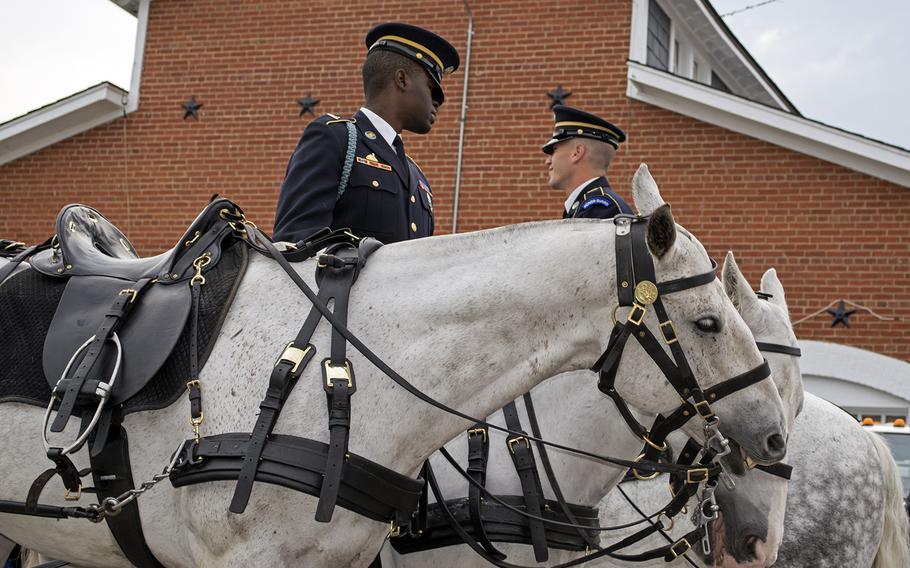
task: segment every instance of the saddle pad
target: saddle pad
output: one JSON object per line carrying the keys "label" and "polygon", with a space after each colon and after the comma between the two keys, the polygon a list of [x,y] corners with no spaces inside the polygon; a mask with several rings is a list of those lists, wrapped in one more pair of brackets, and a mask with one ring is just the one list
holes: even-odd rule
{"label": "saddle pad", "polygon": [[[42,353],[47,333],[67,284],[65,280],[48,277],[33,270],[26,270],[12,277],[0,287],[0,337],[5,338],[0,345],[0,403],[13,401],[46,406],[50,398],[50,380],[45,378],[42,363]],[[236,242],[227,247],[220,262],[206,275],[206,282],[202,289],[199,312],[199,361],[202,366],[208,358],[246,267],[248,259],[247,247],[242,243]],[[162,408],[172,403],[184,393],[189,373],[189,325],[184,325],[178,340],[163,364],[154,376],[122,405],[124,413]]]}

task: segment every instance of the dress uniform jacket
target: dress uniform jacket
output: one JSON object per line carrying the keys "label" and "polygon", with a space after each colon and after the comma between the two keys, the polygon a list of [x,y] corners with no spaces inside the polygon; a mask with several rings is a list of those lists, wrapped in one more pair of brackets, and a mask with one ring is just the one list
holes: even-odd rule
{"label": "dress uniform jacket", "polygon": [[[428,181],[417,165],[409,158],[401,159],[393,148],[386,142],[363,112],[358,111],[351,120],[325,114],[312,121],[305,130],[289,163],[277,204],[274,240],[297,242],[325,227],[351,229],[354,234],[363,237],[373,237],[386,244],[414,238],[432,236],[434,229],[432,192]],[[357,133],[355,159],[344,194],[338,199],[338,189],[348,145],[348,131],[346,123],[353,120]]]}
{"label": "dress uniform jacket", "polygon": [[578,195],[568,212],[564,212],[564,218],[596,218],[603,219],[612,218],[621,213],[628,214],[634,214],[629,206],[619,195],[614,192],[606,178],[601,176],[588,184]]}

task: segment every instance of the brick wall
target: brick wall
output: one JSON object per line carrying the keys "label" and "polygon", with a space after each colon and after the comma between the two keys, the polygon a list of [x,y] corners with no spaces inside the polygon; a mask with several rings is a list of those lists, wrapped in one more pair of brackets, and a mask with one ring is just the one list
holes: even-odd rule
{"label": "brick wall", "polygon": [[[680,222],[693,231],[717,259],[732,248],[751,282],[757,282],[764,268],[775,265],[786,288],[794,320],[842,297],[866,304],[883,315],[904,320],[885,323],[863,313],[852,317],[853,328],[829,329],[830,318],[822,316],[798,325],[799,337],[844,342],[910,361],[910,249],[906,237],[910,216],[910,190],[626,98],[625,93],[631,2],[617,0],[579,2],[473,0],[475,24],[458,229],[464,231],[559,216],[563,196],[546,188],[541,144],[552,130],[547,92],[560,83],[575,94],[567,101],[613,120],[631,135],[610,171],[614,187],[629,199],[629,180],[639,162],[646,161]],[[352,113],[362,101],[360,75],[365,31],[380,21],[406,21],[431,28],[449,39],[464,56],[467,20],[461,2],[378,1],[366,8],[349,2],[238,2],[156,0],[152,3],[138,112],[0,167],[0,234],[35,242],[50,233],[56,212],[66,203],[81,202],[96,206],[127,233],[142,252],[151,254],[169,247],[213,192],[236,199],[259,225],[270,229],[276,198],[288,158],[310,116],[300,118],[295,100],[309,93],[322,100],[318,112]],[[448,99],[430,136],[406,135],[408,149],[433,181],[438,233],[450,232],[463,71],[445,79]],[[180,104],[194,94],[203,105],[199,121],[183,120]]]}

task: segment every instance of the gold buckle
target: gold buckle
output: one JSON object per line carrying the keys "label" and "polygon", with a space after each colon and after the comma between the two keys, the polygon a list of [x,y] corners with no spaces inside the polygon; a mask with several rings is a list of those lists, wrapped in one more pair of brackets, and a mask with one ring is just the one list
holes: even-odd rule
{"label": "gold buckle", "polygon": [[467,431],[467,434],[469,437],[473,435],[481,434],[483,443],[487,443],[487,432],[485,428],[475,428]]}
{"label": "gold buckle", "polygon": [[133,303],[137,297],[138,293],[135,289],[131,288],[125,288],[127,289],[122,289],[119,293],[119,295],[131,295],[131,297],[129,301],[129,303]]}
{"label": "gold buckle", "polygon": [[329,359],[326,359],[323,363],[326,376],[326,386],[330,388],[334,388],[334,381],[338,379],[346,380],[348,388],[353,388],[353,380],[351,376],[351,371],[349,362],[347,361],[342,365],[333,365]]}
{"label": "gold buckle", "polygon": [[[671,545],[670,550],[674,560],[687,552],[692,548],[690,543],[684,538],[682,538]],[[678,545],[683,545],[682,550],[678,551],[677,550]]]}
{"label": "gold buckle", "polygon": [[82,487],[81,482],[78,486],[75,496],[74,494],[73,496],[67,488],[64,496],[64,500],[69,501],[76,501],[80,500],[82,492]]}
{"label": "gold buckle", "polygon": [[702,400],[702,401],[695,403],[694,406],[701,417],[706,420],[711,418],[715,416],[712,409],[710,405],[706,400]]}
{"label": "gold buckle", "polygon": [[[675,524],[675,520],[664,512],[661,512],[657,518],[658,523],[663,531],[667,532],[672,531]],[[663,519],[667,519],[668,524],[663,523]]]}
{"label": "gold buckle", "polygon": [[312,347],[311,345],[307,345],[305,349],[302,349],[295,347],[293,341],[288,343],[276,362],[276,366],[283,360],[294,364],[290,372],[296,374],[298,367]]}
{"label": "gold buckle", "polygon": [[389,537],[396,538],[400,536],[401,531],[401,527],[396,524],[394,520],[391,520],[388,532]]}
{"label": "gold buckle", "polygon": [[515,445],[521,441],[524,441],[527,449],[530,449],[530,444],[527,438],[523,436],[519,436],[517,437],[508,439],[507,444],[509,449],[512,454],[515,454]]}
{"label": "gold buckle", "polygon": [[647,307],[641,305],[637,303],[633,303],[632,309],[627,317],[627,322],[631,323],[637,326],[641,325],[642,322],[647,313]]}
{"label": "gold buckle", "polygon": [[[667,345],[670,345],[678,342],[678,337],[677,332],[672,320],[668,320],[659,324],[663,337]],[[668,327],[672,333],[672,339],[668,338],[667,331]]]}
{"label": "gold buckle", "polygon": [[[709,473],[707,468],[698,468],[694,469],[687,470],[686,475],[686,484],[697,484],[707,482],[709,478]],[[693,479],[693,475],[702,477],[699,479]]]}
{"label": "gold buckle", "polygon": [[[643,475],[639,474],[637,470],[633,467],[634,468],[630,468],[632,472],[634,477],[639,480],[644,481],[651,480],[659,476],[662,472],[653,472],[648,475]],[[638,462],[645,456],[644,452],[637,457],[635,461]]]}

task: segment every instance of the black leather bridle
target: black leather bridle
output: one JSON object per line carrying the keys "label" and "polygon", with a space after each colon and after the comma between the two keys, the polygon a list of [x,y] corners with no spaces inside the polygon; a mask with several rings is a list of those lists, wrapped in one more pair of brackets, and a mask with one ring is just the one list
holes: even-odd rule
{"label": "black leather bridle", "polygon": [[[715,280],[716,263],[712,260],[712,271],[693,276],[655,284],[656,280],[653,261],[646,241],[648,217],[619,216],[614,219],[616,230],[616,254],[618,307],[632,307],[625,321],[616,321],[607,348],[592,368],[599,376],[598,388],[613,400],[630,429],[646,444],[646,452],[642,457],[656,459],[660,453],[667,450],[666,437],[697,414],[704,421],[705,447],[713,450],[718,457],[729,452],[729,441],[718,431],[719,421],[710,404],[771,376],[767,361],[744,373],[703,390],[695,379],[679,341],[674,323],[669,317],[663,304],[662,296],[707,284]],[[658,366],[684,403],[668,416],[657,421],[650,431],[635,419],[622,396],[615,388],[616,375],[624,348],[630,337],[634,337]],[[667,355],[660,342],[644,323],[648,311],[653,308],[657,317],[660,333],[664,343],[669,346],[672,356]],[[702,476],[693,480],[707,481],[710,471],[697,472]]]}

